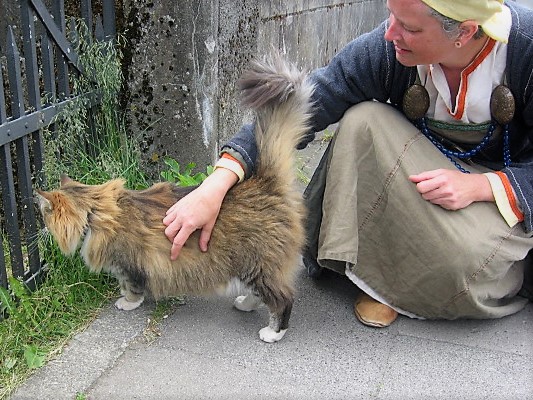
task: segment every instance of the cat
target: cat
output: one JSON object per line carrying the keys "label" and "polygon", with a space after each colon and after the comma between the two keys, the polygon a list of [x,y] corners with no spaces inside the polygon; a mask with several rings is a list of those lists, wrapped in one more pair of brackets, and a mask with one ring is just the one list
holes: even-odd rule
{"label": "cat", "polygon": [[119,310],[132,310],[139,306],[148,294],[155,299],[186,294],[202,295],[220,294],[237,282],[248,291],[235,299],[234,306],[241,311],[252,311],[264,303],[269,309],[269,324],[259,331],[260,340],[271,343],[281,340],[287,330],[295,295],[294,281],[299,256],[305,241],[304,229],[305,207],[296,184],[295,161],[296,147],[309,128],[313,87],[305,74],[278,54],[254,61],[237,82],[244,105],[254,111],[258,158],[255,174],[234,186],[225,197],[206,252],[202,252],[198,247],[199,231],[190,236],[175,262],[170,259],[171,242],[166,238],[162,221],[167,210],[178,200],[194,189],[181,187],[162,181],[144,190],[127,190],[123,179],[115,179],[100,185],[86,185],[62,175],[59,189],[51,191],[37,189],[35,196],[46,228],[66,256],[79,250],[88,268],[95,273],[102,271],[111,272],[118,280],[122,296],[114,303]]}

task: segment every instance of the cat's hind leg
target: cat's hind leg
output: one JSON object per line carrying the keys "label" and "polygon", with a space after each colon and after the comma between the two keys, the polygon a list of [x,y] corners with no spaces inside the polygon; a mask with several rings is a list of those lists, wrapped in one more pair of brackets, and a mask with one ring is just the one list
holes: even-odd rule
{"label": "cat's hind leg", "polygon": [[292,308],[292,303],[290,303],[280,312],[270,311],[269,326],[262,328],[259,332],[260,339],[268,343],[273,343],[281,340],[284,336],[288,328],[288,323],[290,316]]}
{"label": "cat's hind leg", "polygon": [[267,285],[255,286],[260,297],[269,309],[269,325],[259,331],[260,339],[265,342],[272,343],[276,342],[282,339],[288,329],[294,298],[294,290],[288,283],[275,280]]}
{"label": "cat's hind leg", "polygon": [[115,307],[120,310],[129,311],[137,308],[141,305],[144,300],[144,296],[142,296],[137,300],[133,300],[135,301],[128,300],[126,296],[123,296],[118,299],[115,303]]}
{"label": "cat's hind leg", "polygon": [[248,294],[244,295],[240,295],[236,297],[233,304],[236,309],[247,312],[253,311],[257,309],[262,303],[261,299],[254,292],[250,292],[250,287],[246,284],[239,278],[235,277],[225,284],[220,286],[216,289],[216,293],[222,296],[232,296],[239,293],[248,292]]}

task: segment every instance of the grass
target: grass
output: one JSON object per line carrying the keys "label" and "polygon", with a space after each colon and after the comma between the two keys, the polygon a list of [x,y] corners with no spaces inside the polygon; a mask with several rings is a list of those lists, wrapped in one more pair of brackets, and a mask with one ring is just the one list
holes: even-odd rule
{"label": "grass", "polygon": [[4,297],[2,302],[10,316],[0,323],[0,354],[2,354],[2,363],[0,367],[0,399],[6,397],[34,371],[45,364],[45,362],[60,353],[62,346],[76,333],[84,329],[96,316],[101,307],[107,303],[109,298],[117,294],[116,285],[113,279],[106,275],[98,275],[90,274],[79,257],[68,259],[61,256],[54,244],[45,247],[44,259],[49,259],[51,264],[44,284],[32,293],[20,282],[12,278],[10,280],[10,288],[17,300]]}
{"label": "grass", "polygon": [[314,168],[309,167],[310,162],[315,159],[322,153],[323,153],[324,149],[333,138],[335,132],[329,129],[326,129],[321,133],[318,146],[312,154],[307,156],[298,156],[297,158],[296,167],[297,181],[301,183],[306,187],[310,182],[311,178]]}

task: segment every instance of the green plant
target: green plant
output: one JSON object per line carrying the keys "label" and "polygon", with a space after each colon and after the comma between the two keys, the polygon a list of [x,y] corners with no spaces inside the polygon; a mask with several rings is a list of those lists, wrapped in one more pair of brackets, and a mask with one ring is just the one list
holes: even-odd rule
{"label": "green plant", "polygon": [[157,302],[155,308],[152,312],[151,316],[148,321],[147,325],[143,331],[143,336],[147,342],[151,342],[160,336],[160,331],[159,326],[161,322],[174,312],[177,308],[185,303],[184,298],[182,297],[172,297],[170,298],[163,299]]}
{"label": "green plant", "polygon": [[329,142],[333,139],[334,133],[334,132],[328,129],[325,129],[323,132],[321,139],[322,142],[325,143]]}
{"label": "green plant", "polygon": [[39,368],[44,365],[45,361],[46,353],[43,349],[40,348],[36,345],[33,344],[29,345],[24,345],[24,357],[26,361],[27,368],[34,369]]}
{"label": "green plant", "polygon": [[211,166],[207,166],[206,173],[200,172],[193,174],[193,171],[196,166],[196,164],[192,162],[186,165],[184,170],[181,172],[181,167],[179,163],[175,160],[167,157],[164,161],[168,169],[161,172],[162,178],[170,182],[175,183],[180,186],[192,186],[199,185],[206,177],[212,173],[214,168]]}
{"label": "green plant", "polygon": [[[129,187],[136,189],[144,188],[148,185],[146,176],[142,173],[139,165],[140,153],[136,138],[128,137],[124,116],[119,107],[118,96],[123,80],[120,61],[122,56],[119,46],[124,45],[122,37],[118,36],[116,47],[113,42],[87,42],[79,38],[77,48],[80,55],[80,64],[86,73],[74,81],[74,95],[71,101],[61,110],[53,124],[44,130],[45,150],[45,176],[52,185],[57,182],[61,174],[65,173],[74,179],[80,180],[88,184],[98,184],[116,177],[123,177]],[[78,26],[79,33],[75,37],[82,38],[86,37],[84,24],[80,22]],[[95,97],[101,100],[97,106],[91,106],[91,100]]]}
{"label": "green plant", "polygon": [[296,177],[297,181],[302,183],[306,185],[310,182],[310,178],[307,173],[306,171],[307,167],[308,169],[306,161],[301,157],[297,157],[296,168]]}

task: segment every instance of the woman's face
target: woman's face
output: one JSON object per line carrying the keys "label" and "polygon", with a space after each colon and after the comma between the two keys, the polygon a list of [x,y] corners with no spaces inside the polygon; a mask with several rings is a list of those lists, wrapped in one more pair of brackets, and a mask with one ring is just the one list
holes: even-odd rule
{"label": "woman's face", "polygon": [[395,47],[397,61],[406,66],[413,66],[427,64],[435,64],[439,63],[446,64],[447,60],[451,60],[456,51],[454,40],[446,36],[441,24],[435,17],[430,14],[430,8],[420,0],[387,0],[387,7],[390,13],[388,23],[388,28],[384,36],[386,40],[392,42]]}

